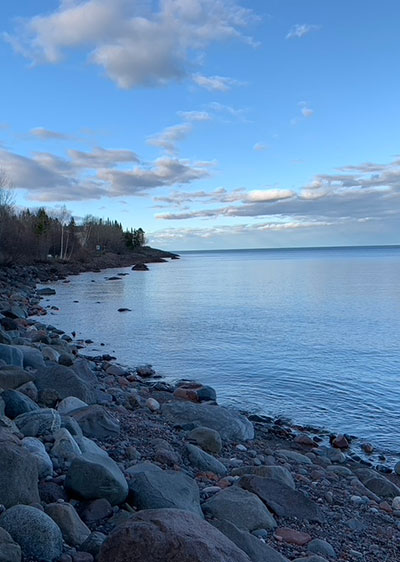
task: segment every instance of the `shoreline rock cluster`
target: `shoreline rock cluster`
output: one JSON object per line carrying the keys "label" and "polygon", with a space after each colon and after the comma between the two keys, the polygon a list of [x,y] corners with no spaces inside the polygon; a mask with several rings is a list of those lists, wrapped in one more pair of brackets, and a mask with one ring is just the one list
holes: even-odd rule
{"label": "shoreline rock cluster", "polygon": [[182,380],[173,385],[157,378],[151,366],[122,367],[106,354],[92,359],[84,356],[84,343],[49,324],[32,319],[32,315],[45,315],[37,282],[60,279],[73,272],[43,265],[38,267],[0,269],[0,557],[1,561],[116,562],[327,562],[339,561],[394,562],[400,559],[400,464],[387,474],[368,465],[361,457],[348,453],[349,437],[334,435],[328,444],[306,429],[260,415],[247,415],[218,405],[214,389],[194,381]]}

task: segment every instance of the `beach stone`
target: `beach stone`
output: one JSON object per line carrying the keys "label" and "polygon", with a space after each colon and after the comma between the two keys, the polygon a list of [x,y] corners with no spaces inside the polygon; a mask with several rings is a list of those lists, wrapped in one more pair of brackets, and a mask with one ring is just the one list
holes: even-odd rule
{"label": "beach stone", "polygon": [[41,349],[43,356],[44,359],[50,361],[54,362],[58,362],[60,355],[59,351],[57,351],[54,347],[46,346],[42,346]]}
{"label": "beach stone", "polygon": [[74,418],[78,423],[82,430],[84,435],[89,438],[104,439],[111,437],[118,437],[120,430],[120,423],[112,416],[108,412],[103,406],[97,405],[90,405],[70,412],[70,416]]}
{"label": "beach stone", "polygon": [[393,498],[392,503],[392,509],[396,511],[400,510],[400,496],[396,496],[398,497]]}
{"label": "beach stone", "polygon": [[57,465],[62,468],[69,464],[76,457],[82,454],[82,453],[77,443],[70,433],[66,428],[60,428],[54,435],[54,443],[52,447],[50,452],[50,456],[57,461]]}
{"label": "beach stone", "polygon": [[161,408],[161,406],[159,402],[153,398],[148,398],[145,403],[146,406],[150,411],[155,412],[159,411]]}
{"label": "beach stone", "polygon": [[343,434],[338,434],[332,441],[332,446],[336,448],[342,449],[346,449],[349,447],[349,443],[347,439]]}
{"label": "beach stone", "polygon": [[0,366],[0,388],[6,390],[11,389],[15,389],[31,381],[35,378],[33,373],[28,372],[22,369],[22,367],[10,365]]}
{"label": "beach stone", "polygon": [[23,368],[30,367],[34,369],[37,369],[45,367],[45,363],[42,354],[40,350],[30,346],[23,345],[19,345],[18,348],[23,354]]}
{"label": "beach stone", "polygon": [[201,402],[208,401],[216,402],[217,397],[216,392],[212,387],[201,384],[194,381],[181,381],[177,386],[173,393],[175,398],[186,400],[199,403]]}
{"label": "beach stone", "polygon": [[203,472],[212,472],[219,475],[224,476],[227,474],[227,470],[225,466],[211,455],[207,453],[198,447],[194,445],[190,444],[186,444],[186,452],[191,464]]}
{"label": "beach stone", "polygon": [[307,533],[302,532],[297,530],[285,527],[281,527],[275,530],[275,535],[287,543],[299,546],[304,546],[311,541],[311,536]]}
{"label": "beach stone", "polygon": [[199,404],[183,401],[173,401],[164,404],[162,407],[162,412],[166,418],[178,425],[185,425],[191,423],[199,426],[206,427],[217,430],[223,440],[250,440],[254,438],[254,429],[252,423],[246,418],[234,410],[215,405]]}
{"label": "beach stone", "polygon": [[239,480],[238,485],[247,490],[257,495],[277,516],[290,518],[294,517],[300,520],[306,520],[322,522],[322,514],[316,503],[299,491],[294,490],[280,481],[255,475],[244,475]]}
{"label": "beach stone", "polygon": [[18,391],[27,396],[36,403],[38,400],[38,391],[33,381],[30,381],[18,387]]}
{"label": "beach stone", "polygon": [[124,502],[128,495],[128,485],[124,476],[117,464],[107,455],[103,455],[92,453],[86,453],[72,460],[67,473],[65,483],[65,487],[71,494],[87,500],[102,498],[106,498],[113,506]]}
{"label": "beach stone", "polygon": [[106,518],[111,516],[113,513],[113,509],[109,501],[104,498],[100,498],[92,501],[85,505],[81,512],[81,517],[84,522],[89,525],[101,521]]}
{"label": "beach stone", "polygon": [[367,488],[375,494],[380,498],[393,498],[400,495],[400,488],[381,474],[379,474],[375,471],[365,468],[355,470],[355,473],[364,485]]}
{"label": "beach stone", "polygon": [[293,461],[300,464],[307,464],[311,465],[312,463],[311,459],[307,456],[302,454],[295,451],[283,449],[278,449],[280,450],[275,451],[280,455],[286,458],[291,461]]}
{"label": "beach stone", "polygon": [[88,404],[78,398],[73,396],[69,396],[60,401],[57,407],[58,412],[62,415],[69,415],[73,411],[88,406]]}
{"label": "beach stone", "polygon": [[22,441],[23,447],[27,449],[36,459],[38,468],[38,475],[40,479],[44,479],[48,476],[52,476],[53,472],[53,465],[51,459],[48,454],[44,445],[40,440],[34,437],[25,437]]}
{"label": "beach stone", "polygon": [[42,288],[36,289],[36,291],[37,295],[42,296],[56,295],[56,290],[52,288],[48,287],[44,287]]}
{"label": "beach stone", "polygon": [[259,529],[272,529],[276,527],[276,523],[272,515],[257,496],[237,486],[231,486],[218,493],[203,503],[202,508],[206,516],[210,516],[216,519],[229,521],[239,528],[247,531],[251,531]]}
{"label": "beach stone", "polygon": [[[3,360],[6,365],[23,368],[23,354],[21,350],[17,346],[2,344],[0,344],[0,360]],[[1,383],[1,377],[0,380]]]}
{"label": "beach stone", "polygon": [[53,409],[40,409],[19,415],[14,421],[18,428],[24,436],[30,436],[34,437],[45,434],[46,432],[53,433],[59,430],[61,426],[61,418],[57,411]]}
{"label": "beach stone", "polygon": [[28,451],[19,445],[12,442],[2,442],[1,446],[0,463],[0,504],[2,504],[7,508],[20,503],[25,504],[36,503],[40,501],[38,490],[38,471],[36,458]]}
{"label": "beach stone", "polygon": [[39,490],[40,499],[44,504],[53,503],[60,500],[64,501],[68,501],[68,496],[65,491],[63,487],[55,482],[49,481],[41,481],[38,486]]}
{"label": "beach stone", "polygon": [[69,503],[65,502],[61,503],[56,503],[47,504],[44,511],[53,519],[60,529],[64,540],[68,544],[72,546],[80,546],[89,536],[91,532],[90,530],[80,518],[74,507]]}
{"label": "beach stone", "polygon": [[21,562],[21,549],[19,545],[14,541],[8,532],[4,529],[0,527],[0,562]]}
{"label": "beach stone", "polygon": [[25,557],[34,557],[44,562],[51,562],[56,559],[62,554],[63,544],[61,531],[54,521],[46,514],[37,508],[25,505],[17,505],[7,510],[0,518],[0,526],[4,528],[20,546]]}
{"label": "beach stone", "polygon": [[210,523],[226,536],[239,548],[247,554],[252,562],[289,562],[287,558],[282,555],[270,546],[249,533],[240,529],[232,523],[226,520],[215,520]]}
{"label": "beach stone", "polygon": [[250,562],[250,558],[225,536],[212,526],[196,515],[185,511],[170,509],[145,510],[133,516],[124,524],[117,527],[105,541],[102,546],[98,558],[98,562],[131,562],[133,551],[135,554],[135,562]]}
{"label": "beach stone", "polygon": [[293,562],[328,562],[327,559],[318,555],[311,555],[309,556],[303,557],[294,559]]}
{"label": "beach stone", "polygon": [[99,552],[102,545],[107,537],[106,535],[100,532],[96,531],[91,533],[87,539],[80,545],[81,550],[89,553],[96,558]]}
{"label": "beach stone", "polygon": [[90,380],[90,376],[88,377],[85,368],[75,364],[73,368],[53,363],[49,366],[38,370],[35,381],[38,390],[51,389],[57,391],[61,399],[66,398],[70,396],[74,396],[89,404],[95,403],[97,398],[96,393],[96,388],[95,383]]}
{"label": "beach stone", "polygon": [[208,452],[217,454],[221,451],[222,447],[222,442],[220,434],[215,430],[205,427],[200,426],[192,430],[187,436],[187,440],[193,442],[203,450]]}
{"label": "beach stone", "polygon": [[22,414],[40,409],[38,405],[26,395],[20,392],[15,390],[9,389],[1,393],[1,398],[3,399],[5,406],[4,411],[5,415],[11,419],[13,419]]}
{"label": "beach stone", "polygon": [[61,428],[63,428],[67,429],[74,439],[83,438],[83,433],[77,421],[73,418],[69,416],[61,415]]}
{"label": "beach stone", "polygon": [[252,474],[262,477],[268,478],[279,481],[293,489],[295,489],[295,483],[293,478],[291,474],[287,468],[280,466],[274,466],[276,465],[268,466],[263,465],[261,466],[242,466],[234,469],[230,472],[234,476],[241,476],[245,475]]}
{"label": "beach stone", "polygon": [[174,508],[194,513],[203,517],[202,511],[200,505],[200,497],[198,485],[192,478],[182,472],[155,470],[153,465],[142,464],[138,465],[135,472],[130,472],[131,478],[129,482],[130,497],[133,504],[140,510],[147,509]]}
{"label": "beach stone", "polygon": [[314,554],[321,555],[327,557],[337,558],[337,554],[331,544],[326,541],[322,539],[315,539],[308,543],[307,547],[307,551]]}

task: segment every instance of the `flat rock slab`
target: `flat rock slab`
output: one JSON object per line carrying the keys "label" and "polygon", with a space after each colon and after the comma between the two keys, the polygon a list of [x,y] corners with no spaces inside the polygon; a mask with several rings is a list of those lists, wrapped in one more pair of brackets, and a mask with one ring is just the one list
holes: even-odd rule
{"label": "flat rock slab", "polygon": [[135,562],[251,562],[249,557],[224,535],[211,525],[194,514],[179,510],[169,509],[147,510],[140,512],[115,529],[102,545],[98,558],[98,562],[131,562],[133,552]]}
{"label": "flat rock slab", "polygon": [[263,477],[278,480],[293,489],[295,489],[295,483],[293,478],[289,470],[284,467],[271,465],[272,466],[243,466],[236,468],[231,472],[233,476],[242,476],[252,474]]}
{"label": "flat rock slab", "polygon": [[400,496],[400,488],[393,483],[384,476],[380,474],[373,470],[365,468],[356,469],[355,473],[366,488],[381,498],[392,498]]}
{"label": "flat rock slab", "polygon": [[251,422],[246,418],[234,410],[219,406],[179,401],[173,401],[162,405],[162,412],[164,416],[175,423],[183,426],[191,423],[196,425],[210,428],[218,431],[223,440],[235,440],[239,441],[250,440],[254,438],[254,428]]}
{"label": "flat rock slab", "polygon": [[275,535],[285,542],[291,544],[299,546],[304,546],[310,542],[312,538],[309,534],[286,527],[282,527],[275,530]]}
{"label": "flat rock slab", "polygon": [[299,491],[294,490],[285,484],[277,480],[270,478],[266,478],[254,475],[246,475],[241,477],[238,483],[239,486],[255,494],[276,514],[280,517],[295,518],[299,520],[306,520],[322,522],[324,517],[316,503]]}
{"label": "flat rock slab", "polygon": [[288,559],[271,547],[251,534],[238,528],[230,522],[225,520],[215,520],[210,523],[231,540],[235,545],[247,554],[252,562],[289,562]]}
{"label": "flat rock slab", "polygon": [[207,515],[217,519],[223,519],[229,521],[239,528],[247,531],[251,531],[259,529],[272,529],[276,527],[276,523],[273,517],[261,500],[256,495],[237,486],[232,486],[217,493],[203,504],[203,511]]}
{"label": "flat rock slab", "polygon": [[305,455],[302,454],[292,450],[280,449],[276,451],[276,453],[284,457],[290,461],[293,461],[300,464],[307,464],[311,465],[312,463],[311,459]]}
{"label": "flat rock slab", "polygon": [[191,512],[203,517],[203,515],[200,505],[200,497],[198,485],[195,481],[187,475],[181,472],[158,470],[158,466],[142,464],[136,471],[131,473],[131,478],[129,482],[129,488],[133,503],[139,510],[149,509],[174,508]]}
{"label": "flat rock slab", "polygon": [[90,438],[105,439],[111,437],[118,437],[120,430],[120,423],[112,416],[108,412],[105,408],[99,405],[90,405],[73,411],[68,414],[77,421],[86,437]]}

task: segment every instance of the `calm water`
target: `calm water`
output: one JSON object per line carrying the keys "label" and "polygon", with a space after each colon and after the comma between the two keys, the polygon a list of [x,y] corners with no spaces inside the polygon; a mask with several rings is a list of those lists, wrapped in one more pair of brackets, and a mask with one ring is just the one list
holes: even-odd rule
{"label": "calm water", "polygon": [[[225,251],[184,253],[181,260],[151,265],[149,272],[132,272],[129,268],[117,270],[131,273],[120,281],[106,281],[107,272],[83,274],[73,278],[70,284],[57,284],[57,295],[47,302],[61,307],[48,321],[69,332],[76,330],[78,335],[96,341],[91,350],[115,352],[119,362],[131,365],[150,363],[165,377],[198,379],[216,388],[220,402],[233,404],[244,409],[289,417],[295,421],[352,433],[371,440],[387,451],[400,452],[400,248],[375,248]],[[119,307],[131,307],[132,313],[117,313]]]}

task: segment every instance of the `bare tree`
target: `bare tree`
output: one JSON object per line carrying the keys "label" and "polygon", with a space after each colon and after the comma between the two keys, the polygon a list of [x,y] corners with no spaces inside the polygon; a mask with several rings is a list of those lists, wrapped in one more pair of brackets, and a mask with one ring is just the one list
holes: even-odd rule
{"label": "bare tree", "polygon": [[14,195],[12,191],[11,181],[5,171],[0,167],[0,209],[2,210],[11,211],[13,207],[15,202]]}

